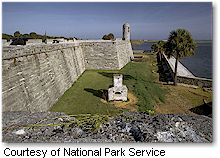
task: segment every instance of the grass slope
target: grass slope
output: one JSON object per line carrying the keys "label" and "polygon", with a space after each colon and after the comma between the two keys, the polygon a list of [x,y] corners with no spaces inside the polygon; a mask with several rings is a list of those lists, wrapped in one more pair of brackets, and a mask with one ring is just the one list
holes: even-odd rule
{"label": "grass slope", "polygon": [[117,108],[111,104],[102,100],[104,92],[105,94],[107,90],[112,83],[114,73],[122,73],[124,79],[123,84],[125,84],[128,88],[138,99],[138,111],[146,111],[151,112],[153,109],[156,102],[164,101],[164,90],[160,88],[160,86],[154,83],[154,79],[149,62],[144,62],[131,62],[127,64],[124,68],[118,71],[89,70],[85,71],[79,79],[75,82],[71,88],[67,90],[64,94],[58,101],[50,110],[55,111],[64,112],[68,114],[83,114],[87,113],[94,114],[112,114],[120,112],[122,109]]}
{"label": "grass slope", "polygon": [[69,88],[53,107],[49,110],[59,112],[64,112],[68,114],[82,114],[89,113],[94,114],[98,113],[103,114],[109,114],[118,112],[118,109],[111,105],[106,104],[102,102],[101,103],[101,98],[97,96],[101,89],[108,89],[109,84],[111,83],[111,79],[102,75],[97,72],[99,71],[85,71],[79,79],[73,84],[71,88]]}
{"label": "grass slope", "polygon": [[154,77],[151,70],[150,65],[146,62],[133,62],[135,63],[130,63],[121,70],[122,74],[126,77],[127,75],[131,76],[131,79],[129,80],[124,79],[124,84],[127,85],[128,89],[134,92],[138,99],[138,111],[145,112],[150,110],[152,111],[156,102],[164,101],[165,90],[161,89],[159,85],[154,82]]}
{"label": "grass slope", "polygon": [[113,73],[123,73],[123,82],[128,88],[130,93],[135,96],[137,106],[133,106],[139,111],[160,113],[176,113],[193,114],[189,109],[197,107],[203,104],[203,99],[210,103],[212,100],[212,92],[205,91],[201,88],[195,88],[183,86],[176,86],[164,84],[163,82],[159,82],[159,75],[157,72],[158,69],[155,54],[149,54],[145,55],[141,54],[142,58],[136,58],[136,62],[132,62],[128,63],[125,67],[120,70],[113,71],[93,70],[89,70],[85,71],[79,79],[73,84],[71,88],[67,90],[54,106],[50,109],[51,111],[64,112],[67,114],[105,114],[110,115],[118,113],[125,109],[115,107],[113,102],[109,102],[105,101],[105,96],[107,89],[108,91],[109,86],[113,84]]}

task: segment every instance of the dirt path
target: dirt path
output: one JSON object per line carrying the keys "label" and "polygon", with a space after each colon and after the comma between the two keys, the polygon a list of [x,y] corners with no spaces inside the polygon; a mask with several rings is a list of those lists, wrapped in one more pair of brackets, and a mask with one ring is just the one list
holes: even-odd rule
{"label": "dirt path", "polygon": [[137,104],[136,106],[137,102],[137,97],[133,94],[130,92],[128,92],[128,99],[130,99],[126,102],[122,102],[118,101],[120,102],[115,101],[113,102],[114,106],[125,109],[128,109],[130,111],[137,111]]}
{"label": "dirt path", "polygon": [[[128,93],[128,101],[124,102],[120,101],[114,101],[110,103],[118,108],[126,109],[133,112],[137,111],[137,107],[138,108],[136,104],[137,104],[137,98],[133,93],[129,92]],[[101,99],[102,102],[107,103],[107,101],[103,99]]]}

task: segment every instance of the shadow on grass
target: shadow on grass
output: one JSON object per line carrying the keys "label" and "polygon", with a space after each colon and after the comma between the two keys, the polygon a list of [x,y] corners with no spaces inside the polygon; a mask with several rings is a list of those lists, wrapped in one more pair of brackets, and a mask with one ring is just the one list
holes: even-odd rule
{"label": "shadow on grass", "polygon": [[208,102],[210,103],[205,103],[199,106],[189,109],[190,111],[196,114],[200,115],[204,115],[210,117],[212,117],[212,102]]}
{"label": "shadow on grass", "polygon": [[168,85],[169,82],[173,82],[172,76],[171,75],[168,69],[166,64],[164,63],[166,62],[160,61],[157,57],[157,63],[158,69],[157,73],[159,73],[159,81],[164,82],[166,82]]}
{"label": "shadow on grass", "polygon": [[88,88],[84,88],[84,90],[91,93],[95,96],[105,100],[108,100],[108,91],[104,89],[94,90],[96,89]]}
{"label": "shadow on grass", "polygon": [[[106,77],[113,78],[113,75],[118,73],[106,72],[97,72],[100,74]],[[126,75],[122,74],[123,76],[123,78],[124,80],[135,79],[134,77],[130,75]],[[119,72],[118,74],[120,74]]]}

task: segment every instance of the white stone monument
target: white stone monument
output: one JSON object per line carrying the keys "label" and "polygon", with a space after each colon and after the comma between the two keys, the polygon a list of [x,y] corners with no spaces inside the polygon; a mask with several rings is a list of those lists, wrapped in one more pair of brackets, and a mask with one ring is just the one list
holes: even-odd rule
{"label": "white stone monument", "polygon": [[113,76],[114,86],[114,87],[109,88],[108,91],[108,100],[111,101],[115,100],[118,101],[127,101],[127,94],[128,90],[126,86],[122,84],[123,79],[123,75],[121,74],[116,74]]}

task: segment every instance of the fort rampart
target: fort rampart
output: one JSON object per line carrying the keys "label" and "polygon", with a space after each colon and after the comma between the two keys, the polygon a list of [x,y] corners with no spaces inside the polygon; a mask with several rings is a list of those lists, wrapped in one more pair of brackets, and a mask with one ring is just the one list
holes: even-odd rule
{"label": "fort rampart", "polygon": [[69,43],[47,44],[41,44],[21,46],[15,46],[3,47],[2,62],[2,87],[3,111],[47,111],[79,77],[86,69],[120,69],[128,63],[133,56],[133,54],[130,41],[119,40],[111,41],[95,40],[93,41],[80,41]]}
{"label": "fort rampart", "polygon": [[[190,71],[179,62],[178,65],[182,66],[181,67],[180,69],[179,66],[177,71],[180,71],[177,74],[177,81],[178,83],[182,83],[186,84],[193,85],[201,87],[209,88],[212,87],[212,80],[210,79],[197,77],[193,75]],[[174,56],[173,59],[169,59],[163,52],[162,57],[162,59],[165,64],[166,64],[169,71],[173,79],[174,79],[174,75],[175,69],[174,62],[171,62],[171,60],[175,60]]]}
{"label": "fort rampart", "polygon": [[118,39],[114,41],[110,40],[106,40],[89,41],[83,41],[79,44],[82,46],[82,50],[84,54],[85,60],[86,69],[101,69],[105,70],[120,69],[130,61],[130,58],[133,58],[133,52],[132,50],[130,41],[126,41]]}

